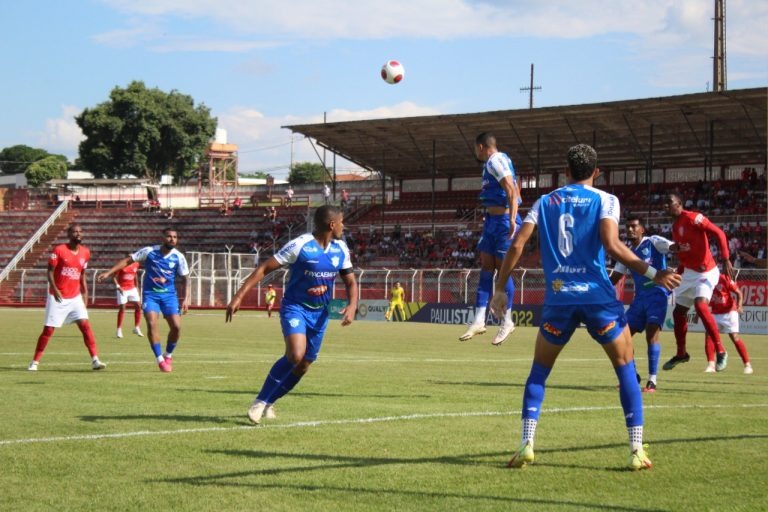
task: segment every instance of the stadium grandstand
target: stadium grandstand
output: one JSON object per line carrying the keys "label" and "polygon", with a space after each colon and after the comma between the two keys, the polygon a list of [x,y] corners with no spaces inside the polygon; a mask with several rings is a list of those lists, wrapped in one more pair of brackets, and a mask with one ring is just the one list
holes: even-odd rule
{"label": "stadium grandstand", "polygon": [[[391,281],[398,278],[409,284],[410,300],[466,303],[475,276],[469,269],[477,268],[476,246],[483,213],[477,202],[480,167],[473,154],[473,139],[481,130],[495,133],[500,149],[512,157],[522,189],[523,213],[537,197],[565,183],[564,156],[569,146],[583,141],[597,148],[602,173],[596,184],[620,197],[623,212],[643,215],[651,232],[669,236],[670,221],[662,215],[660,203],[665,193],[676,190],[683,196],[686,209],[701,211],[726,231],[736,266],[747,270],[751,264],[741,260],[740,251],[757,258],[766,258],[766,88],[761,88],[593,104],[477,113],[287,126],[291,130],[316,140],[317,144],[369,171],[369,179],[333,183],[337,204],[342,186],[350,196],[344,203],[347,239],[360,272],[362,295],[369,298],[385,298]],[[90,269],[103,269],[142,245],[157,243],[161,229],[169,224],[179,231],[181,249],[187,253],[193,270],[195,306],[221,307],[255,264],[291,237],[307,229],[310,208],[323,203],[322,184],[298,185],[290,206],[284,201],[285,184],[240,187],[218,196],[200,186],[154,186],[141,180],[53,180],[45,190],[1,190],[0,304],[43,303],[45,295],[45,256],[52,245],[65,241],[65,227],[74,220],[81,224],[93,256]],[[535,248],[523,258],[521,267],[532,270],[540,266]],[[93,302],[111,303],[111,293],[101,293],[94,283]],[[260,306],[258,294],[251,305]]]}

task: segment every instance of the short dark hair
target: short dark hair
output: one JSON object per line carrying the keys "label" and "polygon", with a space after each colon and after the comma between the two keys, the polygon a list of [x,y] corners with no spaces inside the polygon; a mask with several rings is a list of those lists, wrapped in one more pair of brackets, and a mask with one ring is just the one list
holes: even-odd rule
{"label": "short dark hair", "polygon": [[177,232],[177,229],[169,226],[170,227],[165,227],[162,232],[164,234],[162,235],[166,235],[170,232]]}
{"label": "short dark hair", "polygon": [[490,132],[482,132],[476,137],[475,142],[476,145],[483,145],[487,147],[496,147],[497,142],[496,141],[496,137]]}
{"label": "short dark hair", "polygon": [[645,225],[643,219],[638,215],[634,214],[627,216],[625,224],[629,224],[631,222],[637,221],[639,225],[645,229]]}
{"label": "short dark hair", "polygon": [[667,201],[668,203],[671,199],[681,204],[683,204],[682,198],[681,197],[678,193],[674,192],[671,192],[666,195]]}
{"label": "short dark hair", "polygon": [[76,227],[82,228],[82,226],[77,222],[73,222],[67,226],[67,233],[70,234],[73,232]]}
{"label": "short dark hair", "polygon": [[597,167],[597,153],[594,148],[586,144],[578,144],[569,148],[567,156],[568,164],[572,178],[577,181],[581,181],[589,178]]}
{"label": "short dark hair", "polygon": [[332,205],[325,205],[318,208],[315,212],[313,217],[314,221],[315,230],[321,232],[326,232],[330,231],[330,223],[333,219],[335,217],[343,213],[339,207]]}

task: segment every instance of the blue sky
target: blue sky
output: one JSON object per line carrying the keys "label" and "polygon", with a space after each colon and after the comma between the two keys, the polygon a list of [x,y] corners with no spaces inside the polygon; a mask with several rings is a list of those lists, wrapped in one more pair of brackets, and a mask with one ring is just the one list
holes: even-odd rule
{"label": "blue sky", "polygon": [[[0,48],[5,67],[0,79],[0,148],[23,143],[75,158],[81,135],[72,117],[107,99],[111,89],[138,80],[167,91],[175,89],[210,107],[233,143],[239,144],[241,171],[267,170],[279,177],[286,176],[291,157],[291,134],[280,125],[321,122],[325,111],[330,121],[527,108],[528,95],[518,89],[528,84],[530,63],[536,65],[536,106],[566,105],[703,92],[712,78],[713,0],[541,0],[537,1],[403,0],[376,1],[302,0],[275,2],[248,0],[31,0],[0,3]],[[761,0],[727,0],[728,88],[733,89],[768,86],[768,2]],[[399,85],[388,85],[379,78],[380,65],[392,57],[403,62],[407,76]],[[308,143],[294,135],[294,160],[317,160]]]}

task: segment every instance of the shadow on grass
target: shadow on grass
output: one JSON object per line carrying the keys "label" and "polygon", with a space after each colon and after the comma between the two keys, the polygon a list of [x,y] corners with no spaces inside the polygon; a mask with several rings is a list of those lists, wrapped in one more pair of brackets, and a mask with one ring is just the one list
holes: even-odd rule
{"label": "shadow on grass", "polygon": [[79,419],[85,422],[95,423],[99,422],[120,421],[153,420],[175,422],[206,423],[225,424],[243,424],[243,415],[227,416],[212,416],[192,415],[170,414],[137,414],[135,415],[94,415],[80,416]]}
{"label": "shadow on grass", "polygon": [[[667,387],[662,379],[660,380],[658,394],[668,393],[692,395],[703,394],[707,396],[719,394],[732,396],[734,389],[721,389],[725,386],[739,386],[738,394],[764,396],[765,392],[744,390],[744,381],[738,381],[734,382],[706,380],[686,381],[685,384],[691,387]],[[516,382],[444,381],[428,380],[427,383],[437,385],[465,386],[488,387],[515,388],[524,389],[526,381]],[[554,389],[595,392],[616,390],[615,384],[590,386],[554,385],[547,384],[547,390]]]}
{"label": "shadow on grass", "polygon": [[[372,487],[357,487],[321,485],[246,483],[231,480],[253,477],[275,476],[295,473],[304,474],[308,471],[320,471],[395,465],[414,465],[433,464],[463,466],[485,466],[489,465],[503,469],[502,465],[496,463],[490,464],[479,462],[475,459],[491,457],[500,459],[509,456],[509,452],[493,452],[452,456],[417,458],[386,458],[345,456],[339,455],[286,453],[252,450],[214,450],[207,453],[251,458],[266,459],[282,458],[295,459],[299,464],[286,468],[274,468],[259,470],[234,472],[212,475],[165,479],[164,483],[183,484],[199,487],[207,486],[258,489],[273,489],[283,491],[290,489],[302,491],[349,493],[353,495],[367,494],[376,495],[393,495],[429,499],[459,499],[480,502],[487,501],[514,504],[539,505],[550,505],[582,509],[589,508],[604,510],[654,512],[665,509],[629,507],[599,503],[505,496],[456,493],[445,491],[418,491]],[[607,468],[585,467],[580,469],[628,472],[628,470],[617,468]],[[520,472],[503,468],[511,474]],[[567,468],[574,466],[562,465],[550,465]],[[320,463],[314,465],[306,462]]]}
{"label": "shadow on grass", "polygon": [[[370,394],[348,393],[332,393],[295,391],[289,396],[299,398],[329,397],[332,398],[357,398],[390,399],[410,398],[431,399],[433,395],[419,394]],[[177,388],[177,391],[184,392],[195,392],[217,394],[226,394],[255,396],[259,390],[222,390],[195,388]]]}

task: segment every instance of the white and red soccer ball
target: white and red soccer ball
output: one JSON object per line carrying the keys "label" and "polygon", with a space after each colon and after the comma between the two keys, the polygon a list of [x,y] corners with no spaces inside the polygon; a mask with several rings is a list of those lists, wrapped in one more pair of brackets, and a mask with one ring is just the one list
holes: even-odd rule
{"label": "white and red soccer ball", "polygon": [[390,84],[398,84],[404,77],[405,71],[403,65],[399,62],[395,60],[389,60],[381,67],[381,76],[383,80]]}

